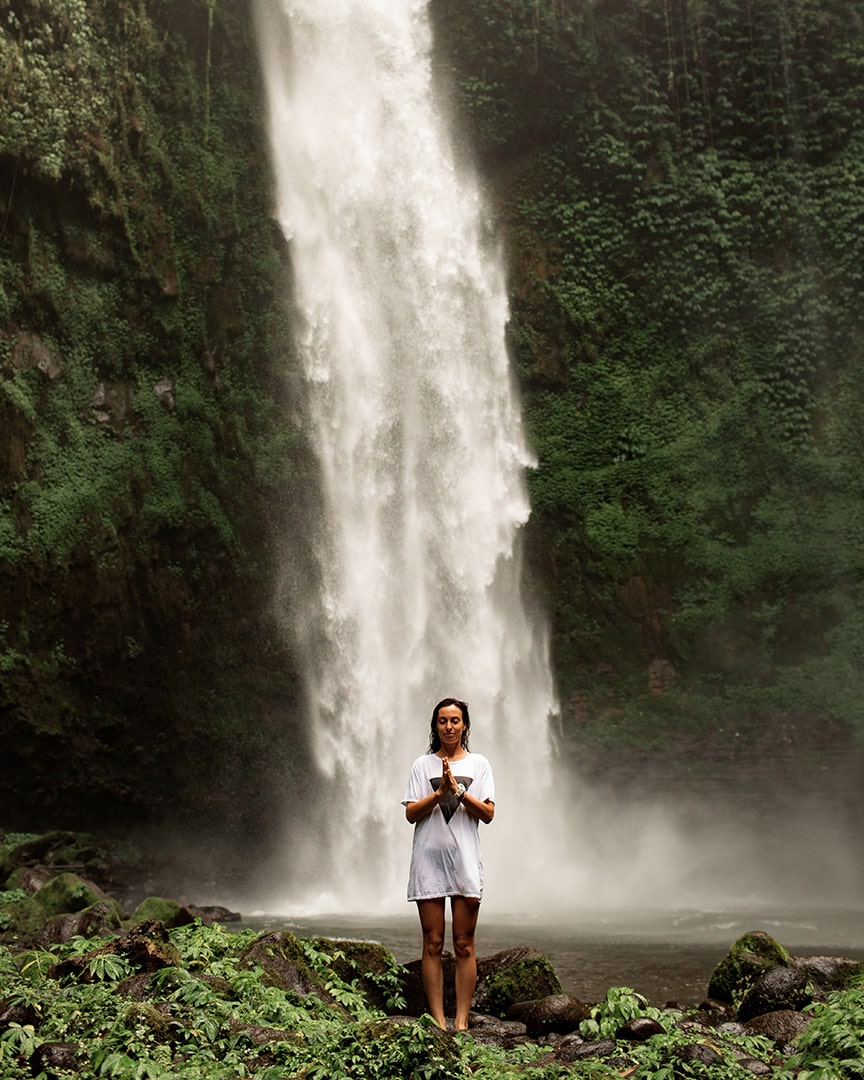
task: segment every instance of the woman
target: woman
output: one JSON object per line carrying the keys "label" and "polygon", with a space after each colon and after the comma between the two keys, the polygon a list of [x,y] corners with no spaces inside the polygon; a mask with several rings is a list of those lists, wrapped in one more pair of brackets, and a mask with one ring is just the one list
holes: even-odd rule
{"label": "woman", "polygon": [[442,957],[445,929],[445,898],[450,896],[456,972],[455,977],[456,1003],[455,1030],[466,1030],[476,979],[474,936],[484,884],[477,823],[491,823],[495,812],[493,775],[487,758],[468,750],[470,719],[467,703],[447,697],[432,710],[429,751],[414,761],[403,801],[407,820],[415,826],[407,900],[417,902],[423,935],[422,978],[430,1014],[445,1029]]}

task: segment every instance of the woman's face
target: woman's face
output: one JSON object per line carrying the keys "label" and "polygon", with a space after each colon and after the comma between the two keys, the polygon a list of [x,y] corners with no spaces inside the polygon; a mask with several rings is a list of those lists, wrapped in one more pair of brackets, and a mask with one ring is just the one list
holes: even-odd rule
{"label": "woman's face", "polygon": [[457,705],[442,706],[438,711],[436,722],[437,732],[440,740],[443,753],[449,757],[460,750],[463,735],[466,730],[461,710]]}

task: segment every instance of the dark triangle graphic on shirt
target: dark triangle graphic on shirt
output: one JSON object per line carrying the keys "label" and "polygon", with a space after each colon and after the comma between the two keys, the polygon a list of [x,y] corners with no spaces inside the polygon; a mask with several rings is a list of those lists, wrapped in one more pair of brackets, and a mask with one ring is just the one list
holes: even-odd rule
{"label": "dark triangle graphic on shirt", "polygon": [[[440,799],[439,806],[447,824],[453,815],[459,807],[460,801],[454,793],[449,792]],[[456,783],[462,783],[466,789],[470,788],[473,778],[461,776],[455,776]],[[443,777],[434,777],[429,780],[434,790],[436,791],[440,788]]]}

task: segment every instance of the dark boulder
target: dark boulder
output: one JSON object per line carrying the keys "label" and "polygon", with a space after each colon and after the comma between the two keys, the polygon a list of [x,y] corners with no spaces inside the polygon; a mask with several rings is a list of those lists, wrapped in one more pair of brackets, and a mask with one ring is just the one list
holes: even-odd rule
{"label": "dark boulder", "polygon": [[712,998],[706,998],[698,1005],[698,1011],[716,1022],[722,1022],[724,1018],[733,1018],[736,1014],[730,1002],[718,1001]]}
{"label": "dark boulder", "polygon": [[80,1047],[76,1043],[64,1042],[45,1042],[35,1049],[29,1060],[30,1067],[34,1076],[46,1077],[52,1079],[57,1077],[64,1076],[77,1072],[82,1063],[79,1058]]}
{"label": "dark boulder", "polygon": [[740,1067],[745,1069],[754,1076],[762,1076],[773,1075],[774,1069],[767,1063],[758,1059],[747,1057],[739,1058],[737,1063]]}
{"label": "dark boulder", "polygon": [[719,1060],[720,1056],[719,1051],[705,1042],[695,1042],[674,1048],[670,1055],[678,1061],[689,1065],[693,1064],[709,1068]]}
{"label": "dark boulder", "polygon": [[783,1010],[799,1011],[814,1002],[825,1001],[832,991],[845,988],[859,978],[864,967],[860,961],[842,957],[790,957],[789,966],[778,965],[771,967],[758,977],[739,1000],[738,1015],[741,1020],[746,1021],[761,1014]]}
{"label": "dark boulder", "polygon": [[744,994],[738,1004],[738,1016],[741,1021],[747,1021],[757,1016],[782,1010],[799,1011],[812,1002],[809,980],[804,972],[790,967],[774,966],[763,973]]}
{"label": "dark boulder", "polygon": [[783,1047],[787,1046],[811,1024],[812,1017],[797,1011],[789,1010],[779,1010],[774,1012],[762,1014],[748,1021],[745,1025],[746,1033],[763,1035],[771,1039],[779,1046]]}
{"label": "dark boulder", "polygon": [[857,983],[864,975],[864,962],[846,957],[825,956],[801,957],[791,957],[791,964],[794,969],[803,973],[814,988],[813,999],[822,1002],[830,991],[845,989]]}
{"label": "dark boulder", "polygon": [[722,1022],[715,1027],[718,1034],[737,1037],[745,1033],[744,1024],[736,1020],[734,1021],[731,1020]]}
{"label": "dark boulder", "polygon": [[655,1019],[645,1016],[632,1018],[616,1030],[616,1039],[640,1042],[659,1034],[665,1034],[665,1028]]}
{"label": "dark boulder", "polygon": [[489,1045],[509,1049],[527,1040],[527,1029],[525,1024],[515,1020],[503,1020],[497,1017],[472,1012],[469,1016],[469,1025],[473,1041],[480,1045]]}
{"label": "dark boulder", "polygon": [[9,999],[0,1000],[0,1034],[14,1025],[19,1026],[30,1026],[37,1029],[42,1021],[42,1013],[31,1004]]}
{"label": "dark boulder", "polygon": [[[421,960],[410,961],[406,966],[406,973],[404,986],[405,1004],[405,1012],[414,1017],[419,1017],[429,1011],[422,980]],[[454,1016],[455,1012],[455,992],[454,988],[455,968],[455,959],[451,953],[445,950],[442,956],[442,961],[444,992],[444,1015]]]}
{"label": "dark boulder", "polygon": [[566,1040],[556,1050],[554,1060],[564,1064],[570,1064],[593,1058],[608,1058],[615,1053],[617,1048],[615,1040],[610,1039],[588,1041]]}
{"label": "dark boulder", "polygon": [[590,1011],[587,1005],[571,995],[559,993],[532,1000],[516,1002],[507,1009],[506,1019],[518,1021],[524,1024],[529,1035],[535,1036],[553,1033],[568,1034],[578,1029],[581,1022],[590,1016]]}
{"label": "dark boulder", "polygon": [[215,922],[221,924],[240,921],[242,914],[219,905],[200,906],[189,904],[187,908],[194,918],[200,919],[203,925],[210,925]]}
{"label": "dark boulder", "polygon": [[555,1046],[555,1061],[565,1064],[577,1059],[576,1056],[580,1049],[586,1045],[586,1040],[574,1032],[566,1035],[560,1038]]}
{"label": "dark boulder", "polygon": [[102,900],[78,912],[57,915],[47,921],[43,927],[33,936],[42,947],[47,948],[52,944],[64,944],[76,937],[102,937],[118,932],[121,928],[122,914],[117,904],[112,900]]}

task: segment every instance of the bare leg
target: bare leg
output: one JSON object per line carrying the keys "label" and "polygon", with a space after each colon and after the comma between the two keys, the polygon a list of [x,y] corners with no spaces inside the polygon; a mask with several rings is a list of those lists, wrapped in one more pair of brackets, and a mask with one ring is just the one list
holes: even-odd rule
{"label": "bare leg", "polygon": [[453,896],[451,900],[453,920],[453,943],[456,962],[455,986],[456,990],[456,1013],[454,1026],[456,1030],[467,1030],[470,1007],[476,983],[477,968],[474,941],[475,930],[479,913],[480,901],[475,898]]}
{"label": "bare leg", "polygon": [[417,901],[423,936],[423,947],[421,965],[421,974],[429,1011],[441,1028],[446,1030],[443,1002],[443,977],[442,958],[445,930],[445,903],[443,898]]}

